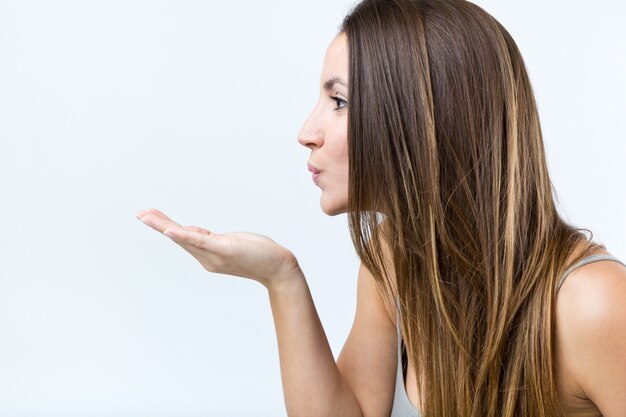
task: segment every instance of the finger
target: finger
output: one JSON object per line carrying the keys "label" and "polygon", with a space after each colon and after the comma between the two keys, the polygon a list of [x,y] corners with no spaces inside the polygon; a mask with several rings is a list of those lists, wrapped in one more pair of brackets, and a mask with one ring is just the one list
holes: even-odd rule
{"label": "finger", "polygon": [[200,242],[202,237],[207,235],[196,231],[192,230],[188,228],[172,226],[164,230],[163,234],[169,237],[174,240],[178,243],[197,246]]}
{"label": "finger", "polygon": [[136,217],[142,221],[146,218],[152,220],[157,219],[174,224],[180,225],[174,221],[162,212],[155,208],[150,208],[145,210],[141,210],[136,213]]}
{"label": "finger", "polygon": [[175,223],[174,221],[165,214],[159,210],[155,208],[148,208],[150,209],[143,210],[144,214],[152,214],[166,221],[170,222]]}
{"label": "finger", "polygon": [[226,249],[227,243],[222,238],[222,237],[214,233],[204,233],[191,230],[181,227],[172,227],[163,231],[163,234],[169,237],[177,243],[184,245],[189,245],[206,250],[208,252],[220,255],[224,254]]}
{"label": "finger", "polygon": [[[163,213],[157,209],[151,208],[152,209],[143,210],[137,213],[137,217],[146,224],[151,227],[155,228],[159,231],[163,231],[172,225],[183,227],[183,226],[174,221]],[[188,229],[197,232],[205,234],[211,233],[210,231],[201,227],[195,226],[184,226]]]}
{"label": "finger", "polygon": [[190,230],[200,233],[205,234],[209,234],[212,233],[208,230],[201,227],[195,226],[186,226],[183,228]]}
{"label": "finger", "polygon": [[151,212],[149,212],[140,217],[138,217],[143,223],[151,227],[160,232],[162,232],[169,227],[182,227],[182,226],[168,218],[164,219],[158,215]]}

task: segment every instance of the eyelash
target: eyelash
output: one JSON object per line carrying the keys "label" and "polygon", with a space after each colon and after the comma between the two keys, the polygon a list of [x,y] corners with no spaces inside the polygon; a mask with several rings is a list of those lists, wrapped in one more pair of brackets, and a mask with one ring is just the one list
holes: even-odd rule
{"label": "eyelash", "polygon": [[[346,107],[348,103],[344,100],[340,98],[335,96],[331,96],[330,98],[337,104],[337,107],[333,110],[340,110]],[[340,102],[341,102],[345,103],[344,107],[340,107]]]}

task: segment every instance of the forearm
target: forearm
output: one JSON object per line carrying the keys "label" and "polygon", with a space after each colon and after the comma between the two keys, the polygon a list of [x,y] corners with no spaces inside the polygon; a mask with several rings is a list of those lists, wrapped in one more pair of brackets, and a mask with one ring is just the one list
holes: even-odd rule
{"label": "forearm", "polygon": [[357,400],[342,376],[337,366],[318,315],[306,280],[301,270],[297,269],[288,279],[281,280],[280,286],[268,287],[269,297],[277,335],[282,382],[286,408],[289,417],[305,417],[309,416],[322,417],[362,417]]}

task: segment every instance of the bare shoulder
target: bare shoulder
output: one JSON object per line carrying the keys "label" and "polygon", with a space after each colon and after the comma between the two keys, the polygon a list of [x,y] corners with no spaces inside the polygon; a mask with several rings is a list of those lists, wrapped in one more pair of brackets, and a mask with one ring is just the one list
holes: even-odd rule
{"label": "bare shoulder", "polygon": [[604,260],[590,263],[575,269],[564,282],[558,294],[556,305],[556,347],[557,377],[561,376],[564,390],[568,392],[573,401],[577,398],[589,399],[602,415],[608,417],[625,415],[626,401],[626,267],[617,262]]}

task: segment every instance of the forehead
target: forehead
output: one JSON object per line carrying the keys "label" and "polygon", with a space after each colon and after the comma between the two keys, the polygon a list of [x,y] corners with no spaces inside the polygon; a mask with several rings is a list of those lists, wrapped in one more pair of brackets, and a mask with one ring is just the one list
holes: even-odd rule
{"label": "forehead", "polygon": [[327,49],[323,65],[322,76],[323,80],[330,77],[337,76],[347,80],[348,66],[348,61],[347,38],[344,33],[340,33],[333,39]]}

